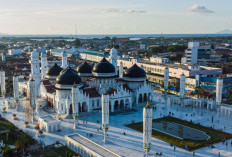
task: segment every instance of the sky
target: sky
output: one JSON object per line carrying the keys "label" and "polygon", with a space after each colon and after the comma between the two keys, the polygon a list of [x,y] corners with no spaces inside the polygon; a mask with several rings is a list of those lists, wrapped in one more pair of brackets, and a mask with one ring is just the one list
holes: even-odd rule
{"label": "sky", "polygon": [[7,34],[62,34],[66,35],[73,34],[151,34],[176,34],[199,33],[205,33],[203,34],[214,33],[226,29],[232,30],[232,0],[0,0],[0,33]]}

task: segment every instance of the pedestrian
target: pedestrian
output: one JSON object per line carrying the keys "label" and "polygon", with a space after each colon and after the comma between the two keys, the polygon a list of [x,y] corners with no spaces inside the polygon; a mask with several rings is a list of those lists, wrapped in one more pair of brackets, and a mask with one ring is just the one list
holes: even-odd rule
{"label": "pedestrian", "polygon": [[218,154],[218,157],[220,157],[220,151]]}
{"label": "pedestrian", "polygon": [[195,156],[195,152],[193,150],[193,156]]}
{"label": "pedestrian", "polygon": [[176,149],[176,148],[174,145],[174,153]]}

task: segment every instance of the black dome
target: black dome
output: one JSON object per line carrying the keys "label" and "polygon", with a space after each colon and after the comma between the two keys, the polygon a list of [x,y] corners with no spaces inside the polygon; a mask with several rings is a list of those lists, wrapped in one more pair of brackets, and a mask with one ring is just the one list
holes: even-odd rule
{"label": "black dome", "polygon": [[129,68],[124,72],[124,76],[127,77],[135,78],[146,77],[146,72],[141,68],[136,65],[138,64],[134,64],[133,66]]}
{"label": "black dome", "polygon": [[64,70],[63,71],[57,78],[56,81],[57,84],[68,85],[73,85],[74,83],[79,84],[81,83],[81,79],[75,70],[74,70],[70,67],[69,67]]}
{"label": "black dome", "polygon": [[91,73],[92,71],[92,66],[90,66],[85,60],[82,64],[77,67],[77,72],[80,73]]}
{"label": "black dome", "polygon": [[94,66],[93,71],[93,72],[98,73],[115,73],[115,67],[109,62],[105,59],[105,56],[101,61]]}
{"label": "black dome", "polygon": [[50,76],[58,76],[63,69],[55,63],[54,65],[47,70],[46,74]]}

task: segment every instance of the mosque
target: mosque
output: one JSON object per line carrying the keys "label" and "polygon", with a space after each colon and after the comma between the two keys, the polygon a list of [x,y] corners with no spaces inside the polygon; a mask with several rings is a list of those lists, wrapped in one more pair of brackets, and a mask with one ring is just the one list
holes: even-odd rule
{"label": "mosque", "polygon": [[[53,109],[60,115],[67,115],[75,113],[80,114],[86,112],[91,112],[95,110],[101,109],[101,96],[105,91],[109,96],[109,108],[110,112],[131,109],[136,105],[142,104],[152,100],[154,92],[153,93],[153,88],[146,80],[146,73],[142,67],[139,67],[135,64],[131,67],[125,70],[123,68],[123,63],[120,63],[119,68],[117,65],[117,61],[118,57],[116,49],[112,47],[108,61],[104,56],[101,61],[92,66],[85,61],[78,66],[76,70],[69,66],[66,51],[62,52],[62,65],[61,67],[56,64],[49,68],[48,69],[47,53],[41,53],[41,58],[37,51],[33,51],[31,55],[31,71],[30,80],[22,82],[13,82],[18,85],[19,96],[20,95],[28,96],[32,90],[30,82],[33,81],[35,90],[36,100],[35,104],[36,108],[49,107]],[[72,88],[76,86],[77,97],[73,97]],[[73,104],[73,98],[75,98],[75,104]]]}

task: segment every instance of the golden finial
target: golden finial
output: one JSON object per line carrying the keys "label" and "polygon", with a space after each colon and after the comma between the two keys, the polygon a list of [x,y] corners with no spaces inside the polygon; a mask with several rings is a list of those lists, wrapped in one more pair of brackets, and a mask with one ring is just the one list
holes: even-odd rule
{"label": "golden finial", "polygon": [[77,87],[76,83],[75,81],[73,87]]}
{"label": "golden finial", "polygon": [[105,88],[104,95],[107,95],[107,92]]}
{"label": "golden finial", "polygon": [[145,109],[150,109],[151,108],[150,105],[149,101],[148,101],[145,107]]}

